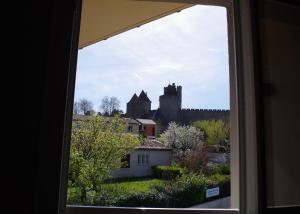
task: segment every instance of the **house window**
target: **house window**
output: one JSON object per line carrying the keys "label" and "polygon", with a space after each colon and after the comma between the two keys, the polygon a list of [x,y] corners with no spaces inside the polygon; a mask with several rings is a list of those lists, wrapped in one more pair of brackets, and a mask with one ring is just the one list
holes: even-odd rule
{"label": "house window", "polygon": [[149,154],[146,154],[146,163],[149,164]]}
{"label": "house window", "polygon": [[128,132],[133,132],[133,128],[132,125],[129,125],[128,128]]}
{"label": "house window", "polygon": [[145,155],[143,153],[142,158],[142,164],[146,163],[145,162]]}
{"label": "house window", "polygon": [[130,168],[130,154],[127,155],[121,159],[121,168]]}

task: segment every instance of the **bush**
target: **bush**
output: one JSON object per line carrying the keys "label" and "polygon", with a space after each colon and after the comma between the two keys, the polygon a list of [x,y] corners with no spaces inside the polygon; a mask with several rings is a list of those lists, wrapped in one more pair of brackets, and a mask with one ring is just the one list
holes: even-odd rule
{"label": "bush", "polygon": [[154,177],[163,179],[168,180],[172,180],[178,177],[182,176],[183,172],[183,169],[181,167],[174,165],[170,166],[151,166]]}
{"label": "bush", "polygon": [[[189,207],[193,205],[202,203],[205,199],[205,193],[207,186],[207,181],[205,177],[201,175],[195,175],[189,174],[191,175],[185,175],[179,178],[175,184],[171,185],[172,191],[169,191],[169,206],[172,207]],[[166,188],[168,188],[168,185],[166,185]]]}
{"label": "bush", "polygon": [[218,166],[219,170],[219,174],[224,175],[230,175],[230,165],[228,164],[219,164]]}
{"label": "bush", "polygon": [[181,160],[182,164],[188,173],[203,173],[205,167],[206,167],[208,160],[208,158],[206,150],[201,146],[199,148],[198,146],[195,150],[191,151],[184,156]]}
{"label": "bush", "polygon": [[121,195],[118,199],[116,203],[116,206],[133,207],[168,207],[168,197],[163,193],[155,191],[148,191],[150,192],[137,193],[133,193],[126,195]]}
{"label": "bush", "polygon": [[128,194],[122,187],[118,186],[101,186],[101,187],[95,195],[93,203],[93,205],[104,206],[115,206],[115,203],[116,205],[118,199],[120,196]]}
{"label": "bush", "polygon": [[212,197],[213,200],[217,198],[220,198],[225,197],[230,195],[230,176],[228,175],[224,175],[216,174],[211,176],[210,177],[209,175],[207,185],[208,183],[208,188],[219,187],[220,189],[220,195],[215,197]]}

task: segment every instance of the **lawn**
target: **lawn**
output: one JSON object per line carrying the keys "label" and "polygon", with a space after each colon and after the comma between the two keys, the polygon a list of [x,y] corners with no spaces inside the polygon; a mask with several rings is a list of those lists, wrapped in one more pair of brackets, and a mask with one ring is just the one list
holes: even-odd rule
{"label": "lawn", "polygon": [[113,187],[126,192],[146,192],[150,190],[152,186],[157,185],[161,185],[165,182],[163,180],[154,178],[130,178],[126,179],[122,179],[114,180],[108,183],[102,185],[108,188],[112,188]]}

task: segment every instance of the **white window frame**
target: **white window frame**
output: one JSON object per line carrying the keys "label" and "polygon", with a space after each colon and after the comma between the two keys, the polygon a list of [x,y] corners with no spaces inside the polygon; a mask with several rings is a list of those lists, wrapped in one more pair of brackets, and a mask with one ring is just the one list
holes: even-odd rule
{"label": "white window frame", "polygon": [[[252,30],[252,23],[250,7],[250,0],[162,0],[164,1],[189,3],[220,6],[225,6],[227,9],[228,33],[229,66],[230,80],[230,127],[231,131],[230,135],[231,145],[231,205],[234,209],[185,209],[169,208],[165,209],[161,208],[120,208],[98,207],[65,205],[66,200],[66,186],[62,186],[59,213],[78,214],[93,214],[106,213],[110,214],[119,213],[138,214],[142,213],[155,214],[161,213],[172,214],[207,214],[238,213],[247,214],[258,213],[258,186],[256,130],[255,91],[253,49]],[[66,184],[65,180],[68,179],[64,171],[61,183]],[[68,160],[68,157],[64,157],[63,160]],[[72,89],[75,90],[75,82]],[[67,163],[62,163],[64,167]]]}

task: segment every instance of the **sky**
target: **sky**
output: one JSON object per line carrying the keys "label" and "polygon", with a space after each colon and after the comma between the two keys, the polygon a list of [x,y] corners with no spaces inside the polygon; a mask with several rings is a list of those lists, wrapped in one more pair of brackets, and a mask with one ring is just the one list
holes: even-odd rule
{"label": "sky", "polygon": [[145,91],[152,102],[151,109],[157,109],[159,105],[159,96],[163,94],[163,88],[172,83],[182,86],[182,108],[209,109],[229,109],[229,75],[227,30],[226,9],[222,7],[198,5],[141,26],[79,50],[78,57],[75,91],[75,101],[85,98],[93,102],[95,112],[100,111],[99,107],[104,96],[117,97],[120,101],[120,107],[125,113],[127,103],[135,93],[139,96],[141,89]]}

